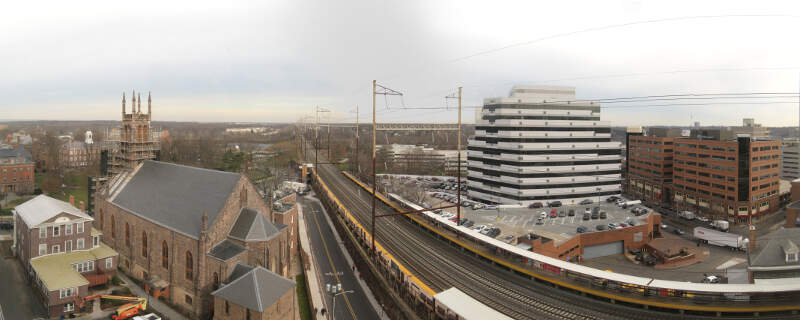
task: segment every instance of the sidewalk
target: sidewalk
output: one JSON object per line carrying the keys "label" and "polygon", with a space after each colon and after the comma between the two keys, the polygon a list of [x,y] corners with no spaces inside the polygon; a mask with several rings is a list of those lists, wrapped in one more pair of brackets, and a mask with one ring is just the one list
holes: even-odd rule
{"label": "sidewalk", "polygon": [[[309,261],[307,262],[309,267],[306,273],[306,280],[308,283],[309,294],[311,299],[311,307],[321,311],[322,307],[327,309],[323,297],[324,292],[320,284],[319,276],[316,267],[316,262],[314,256],[311,251],[311,243],[307,233],[302,204],[298,203],[298,229],[300,244],[303,256],[308,257]],[[314,314],[314,318],[318,320],[326,320],[326,318],[318,311]],[[313,308],[310,312],[314,312]]]}
{"label": "sidewalk", "polygon": [[[356,277],[359,284],[373,308],[378,314],[382,320],[389,320],[389,318],[384,311],[382,307],[375,298],[367,284],[363,279]],[[337,232],[333,232],[336,242],[344,256],[344,258],[348,261],[349,265],[354,266],[355,264],[349,253],[345,248],[342,240]],[[336,230],[331,219],[327,213],[323,215],[332,230]],[[308,200],[316,202],[321,202],[316,198],[309,195],[304,197]],[[321,207],[325,210],[324,206]],[[357,269],[355,272],[359,272]]]}
{"label": "sidewalk", "polygon": [[169,306],[160,301],[149,296],[129,278],[121,272],[117,272],[117,276],[125,282],[124,286],[128,287],[136,296],[148,298],[147,304],[162,314],[170,320],[189,320],[185,316],[178,312],[174,310]]}

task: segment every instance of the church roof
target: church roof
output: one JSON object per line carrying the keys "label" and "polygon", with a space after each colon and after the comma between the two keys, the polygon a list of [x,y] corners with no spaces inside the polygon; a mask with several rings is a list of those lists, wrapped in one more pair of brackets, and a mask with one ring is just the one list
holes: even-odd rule
{"label": "church roof", "polygon": [[254,268],[213,292],[212,295],[242,306],[248,309],[262,312],[267,309],[281,298],[285,294],[295,288],[296,283],[260,266]]}
{"label": "church roof", "polygon": [[248,208],[242,208],[237,219],[229,232],[229,237],[239,240],[248,242],[255,241],[265,241],[270,239],[279,234],[281,229],[283,229],[282,225],[277,225],[270,222],[267,219],[259,210]]}
{"label": "church roof", "polygon": [[213,223],[228,200],[240,178],[240,174],[206,169],[156,161],[146,160],[119,182],[119,186],[114,187],[109,201],[121,208],[145,219],[198,240],[201,232],[203,211],[207,213],[209,226]]}

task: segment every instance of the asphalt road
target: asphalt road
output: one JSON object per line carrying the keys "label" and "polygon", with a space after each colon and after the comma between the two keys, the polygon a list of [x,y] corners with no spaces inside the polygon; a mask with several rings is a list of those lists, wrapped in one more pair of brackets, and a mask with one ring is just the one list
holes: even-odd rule
{"label": "asphalt road", "polygon": [[354,272],[337,242],[334,232],[326,220],[323,209],[319,202],[307,200],[303,197],[298,197],[298,201],[303,207],[308,233],[312,246],[312,253],[315,257],[323,288],[328,284],[342,284],[342,291],[352,291],[352,293],[345,293],[336,296],[334,309],[333,295],[329,294],[324,295],[328,306],[328,312],[333,313],[335,320],[351,319],[355,320],[374,319],[380,318],[369,302],[364,291],[356,280],[358,269]]}
{"label": "asphalt road", "polygon": [[11,242],[3,242],[3,257],[0,261],[0,282],[2,285],[0,291],[0,305],[2,308],[4,319],[33,319],[41,317],[46,319],[47,315],[43,305],[39,301],[32,289],[26,282],[26,278],[24,270],[16,258],[6,258],[7,248]]}

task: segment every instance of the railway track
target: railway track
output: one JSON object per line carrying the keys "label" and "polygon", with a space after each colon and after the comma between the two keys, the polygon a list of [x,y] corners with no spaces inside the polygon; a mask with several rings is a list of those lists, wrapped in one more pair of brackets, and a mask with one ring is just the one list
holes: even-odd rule
{"label": "railway track", "polygon": [[[652,319],[656,317],[660,319],[686,319],[686,316],[661,313],[623,306],[617,306],[559,290],[547,285],[529,280],[486,263],[473,256],[468,255],[429,234],[403,217],[381,218],[376,225],[378,235],[376,239],[404,265],[422,281],[438,292],[451,287],[455,287],[465,292],[477,300],[515,319],[590,319],[594,318],[607,319]],[[319,171],[323,178],[342,203],[362,224],[369,225],[371,201],[369,194],[358,187],[334,168],[324,164]],[[395,211],[378,200],[378,214]]]}

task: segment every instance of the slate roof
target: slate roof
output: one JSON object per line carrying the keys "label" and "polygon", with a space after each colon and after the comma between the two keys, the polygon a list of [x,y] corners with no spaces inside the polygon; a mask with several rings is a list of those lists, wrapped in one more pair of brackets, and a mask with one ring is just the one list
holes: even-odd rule
{"label": "slate roof", "polygon": [[132,171],[128,177],[114,191],[110,199],[112,203],[136,215],[160,225],[198,240],[201,230],[201,219],[203,212],[207,212],[209,225],[213,224],[235,187],[241,174],[206,169],[148,160]]}
{"label": "slate roof", "polygon": [[93,220],[91,217],[69,203],[43,195],[39,195],[15,207],[15,210],[29,228],[35,227],[45,221],[63,212],[86,219]]}
{"label": "slate roof", "polygon": [[786,262],[786,257],[783,249],[792,245],[788,242],[792,242],[796,246],[800,241],[800,229],[796,228],[788,228],[784,229],[780,229],[765,235],[760,239],[756,238],[756,247],[750,255],[750,267],[757,267],[795,266],[800,267],[800,262]]}
{"label": "slate roof", "polygon": [[6,147],[0,147],[0,158],[12,158],[23,157],[28,163],[32,158],[31,153],[26,150],[23,146],[18,146],[19,150],[18,150],[13,146]]}
{"label": "slate roof", "polygon": [[232,241],[226,239],[213,247],[208,253],[209,255],[222,261],[226,261],[234,257],[247,250],[246,248]]}
{"label": "slate roof", "polygon": [[233,225],[229,233],[229,237],[239,240],[248,242],[255,241],[265,241],[270,239],[279,234],[281,229],[278,225],[272,223],[258,210],[250,208],[242,208],[237,219]]}
{"label": "slate roof", "polygon": [[262,312],[270,307],[287,292],[294,290],[296,283],[260,266],[252,269],[246,273],[220,288],[212,293],[213,296],[219,297],[228,301],[258,312]]}
{"label": "slate roof", "polygon": [[226,280],[222,282],[227,284],[239,278],[245,274],[251,271],[254,267],[244,264],[238,261],[234,267],[234,268],[228,276]]}

